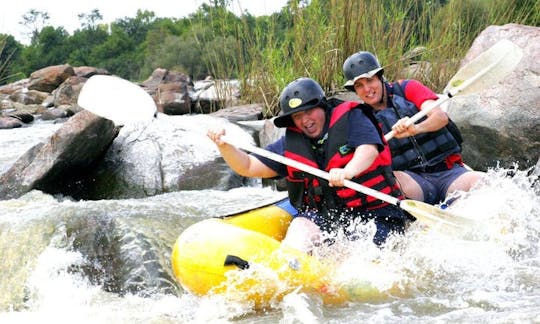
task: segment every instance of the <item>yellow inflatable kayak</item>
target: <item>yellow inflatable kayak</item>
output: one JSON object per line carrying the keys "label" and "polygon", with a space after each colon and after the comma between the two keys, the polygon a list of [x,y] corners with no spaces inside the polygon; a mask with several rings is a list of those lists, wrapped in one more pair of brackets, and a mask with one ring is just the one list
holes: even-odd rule
{"label": "yellow inflatable kayak", "polygon": [[206,219],[190,226],[177,239],[172,252],[172,267],[177,280],[184,289],[196,295],[223,294],[235,300],[253,302],[255,307],[266,307],[279,300],[285,295],[294,291],[298,291],[320,295],[325,304],[337,304],[357,297],[379,295],[381,293],[368,284],[359,284],[352,287],[336,287],[332,285],[332,267],[305,253],[281,245],[280,242],[284,237],[289,224],[295,211],[286,199],[276,204],[258,208],[247,212],[220,218]]}

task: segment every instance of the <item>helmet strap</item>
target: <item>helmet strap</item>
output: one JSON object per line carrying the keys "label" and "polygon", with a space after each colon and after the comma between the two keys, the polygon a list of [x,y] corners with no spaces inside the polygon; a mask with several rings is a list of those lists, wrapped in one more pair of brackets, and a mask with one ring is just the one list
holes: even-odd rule
{"label": "helmet strap", "polygon": [[384,100],[386,96],[386,87],[384,82],[382,78],[379,75],[379,79],[381,83],[382,93],[381,98],[379,103],[382,104],[384,104]]}

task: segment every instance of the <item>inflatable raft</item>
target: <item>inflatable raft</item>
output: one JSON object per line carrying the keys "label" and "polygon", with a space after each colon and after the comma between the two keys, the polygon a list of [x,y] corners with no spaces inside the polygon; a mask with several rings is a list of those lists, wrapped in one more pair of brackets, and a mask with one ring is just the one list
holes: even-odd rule
{"label": "inflatable raft", "polygon": [[349,300],[368,300],[379,299],[382,293],[367,283],[358,283],[353,286],[336,286],[332,282],[332,271],[333,267],[307,254],[280,244],[295,211],[286,199],[277,203],[234,215],[218,218],[205,219],[187,228],[177,239],[172,252],[172,266],[176,279],[185,290],[197,295],[225,294],[235,300],[252,302],[256,308],[265,307],[279,301],[285,295],[295,291],[319,295],[325,304],[339,304]]}

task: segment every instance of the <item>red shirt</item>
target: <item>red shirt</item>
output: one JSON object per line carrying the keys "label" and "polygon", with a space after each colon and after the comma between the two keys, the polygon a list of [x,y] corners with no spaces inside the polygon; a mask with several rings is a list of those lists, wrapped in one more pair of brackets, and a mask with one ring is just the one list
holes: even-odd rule
{"label": "red shirt", "polygon": [[400,80],[399,82],[403,89],[405,95],[405,99],[411,102],[420,110],[423,103],[427,100],[437,100],[438,98],[437,94],[430,89],[419,81],[412,79],[404,81]]}
{"label": "red shirt", "polygon": [[[405,98],[416,106],[418,110],[421,110],[421,105],[427,100],[435,100],[439,99],[436,93],[426,86],[419,81],[412,79],[407,80],[398,80],[404,92]],[[450,170],[455,163],[463,165],[461,154],[457,153],[453,153],[446,157],[445,162]]]}

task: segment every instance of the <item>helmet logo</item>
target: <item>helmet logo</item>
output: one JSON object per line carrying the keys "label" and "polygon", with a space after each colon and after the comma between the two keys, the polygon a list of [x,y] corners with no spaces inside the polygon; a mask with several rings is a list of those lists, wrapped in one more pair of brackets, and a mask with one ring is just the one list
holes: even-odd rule
{"label": "helmet logo", "polygon": [[299,98],[293,98],[289,100],[289,107],[291,108],[295,108],[301,105],[302,104],[302,100]]}

